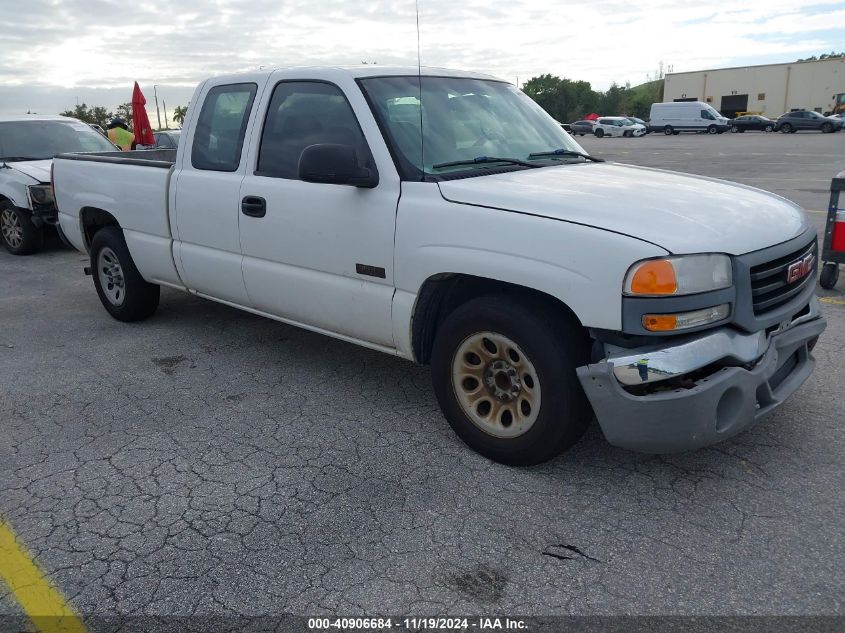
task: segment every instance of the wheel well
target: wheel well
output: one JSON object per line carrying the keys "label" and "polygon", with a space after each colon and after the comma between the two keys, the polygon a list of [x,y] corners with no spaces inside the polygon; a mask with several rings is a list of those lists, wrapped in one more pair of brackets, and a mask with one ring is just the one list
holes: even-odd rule
{"label": "wheel well", "polygon": [[90,249],[90,245],[95,234],[100,230],[108,226],[119,226],[118,222],[113,215],[106,211],[101,209],[90,207],[82,208],[80,215],[81,226],[86,248]]}
{"label": "wheel well", "polygon": [[581,322],[567,305],[552,295],[530,288],[497,280],[461,274],[445,273],[432,276],[426,280],[418,294],[412,320],[412,345],[414,356],[418,362],[425,364],[429,363],[434,342],[438,328],[455,309],[471,300],[482,296],[494,294],[508,294],[517,299],[541,303],[548,309],[559,313],[564,320],[581,327]]}

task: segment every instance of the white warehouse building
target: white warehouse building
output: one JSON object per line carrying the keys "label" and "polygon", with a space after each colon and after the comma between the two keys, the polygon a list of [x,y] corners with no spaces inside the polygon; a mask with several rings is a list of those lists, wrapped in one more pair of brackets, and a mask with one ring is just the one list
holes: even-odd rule
{"label": "white warehouse building", "polygon": [[666,74],[664,86],[664,102],[681,101],[705,101],[730,119],[742,111],[761,113],[773,118],[791,110],[811,110],[824,113],[833,111],[837,101],[845,102],[845,57],[812,61],[749,66]]}

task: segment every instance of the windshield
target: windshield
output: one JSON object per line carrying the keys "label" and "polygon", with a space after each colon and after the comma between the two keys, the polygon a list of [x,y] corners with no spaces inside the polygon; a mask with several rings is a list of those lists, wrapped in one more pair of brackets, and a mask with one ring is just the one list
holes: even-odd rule
{"label": "windshield", "polygon": [[[458,172],[465,176],[467,172],[490,173],[491,163],[482,161],[467,165],[443,165],[483,157],[505,157],[522,161],[536,161],[539,166],[584,160],[577,156],[531,157],[531,154],[559,150],[584,151],[561,127],[558,123],[526,95],[511,85],[496,81],[461,78],[398,76],[361,79],[360,82],[405,178],[418,180],[426,176],[445,177]],[[521,169],[526,167],[511,163],[499,165],[494,169]]]}
{"label": "windshield", "polygon": [[80,152],[114,151],[115,147],[99,133],[86,124],[79,121],[33,120],[27,121],[0,122],[0,159],[19,160],[33,160],[50,159],[61,153]]}

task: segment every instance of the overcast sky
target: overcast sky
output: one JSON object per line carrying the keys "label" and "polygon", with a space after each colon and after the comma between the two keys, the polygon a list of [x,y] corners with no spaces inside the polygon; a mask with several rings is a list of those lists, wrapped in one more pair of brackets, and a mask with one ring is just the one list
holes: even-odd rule
{"label": "overcast sky", "polygon": [[[133,80],[139,81],[153,116],[153,85],[157,83],[159,99],[166,101],[168,110],[187,104],[196,83],[208,75],[273,66],[362,63],[416,64],[415,0],[145,0],[141,2],[97,0],[0,0],[0,114],[27,112],[54,113],[73,106],[78,101],[110,108],[130,100]],[[677,72],[711,67],[793,61],[801,57],[845,48],[845,0],[728,0],[640,0],[594,0],[586,2],[563,0],[419,0],[422,64],[485,72],[516,82],[544,73],[591,81],[594,88],[605,89],[613,82],[639,84],[655,74],[660,61]]]}

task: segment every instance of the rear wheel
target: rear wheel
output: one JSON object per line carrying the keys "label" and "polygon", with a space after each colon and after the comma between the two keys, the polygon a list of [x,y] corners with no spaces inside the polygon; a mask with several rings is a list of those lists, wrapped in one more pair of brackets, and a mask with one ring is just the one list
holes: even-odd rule
{"label": "rear wheel", "polygon": [[665,126],[663,130],[664,134],[667,135],[672,135],[674,132],[673,128],[670,126]]}
{"label": "rear wheel", "polygon": [[532,465],[551,459],[576,442],[581,436],[591,420],[591,409],[576,376],[575,368],[589,361],[588,339],[578,326],[562,322],[561,317],[541,303],[530,300],[523,304],[516,303],[516,297],[500,295],[477,298],[461,306],[449,315],[438,331],[433,350],[431,366],[433,384],[441,409],[456,434],[474,450],[493,460],[510,465]]}
{"label": "rear wheel", "polygon": [[738,133],[740,130],[737,125],[732,125],[730,129],[731,132],[734,133]]}
{"label": "rear wheel", "polygon": [[145,281],[137,269],[127,247],[121,230],[113,225],[99,230],[93,238],[91,246],[91,265],[94,284],[101,302],[107,311],[116,319],[129,322],[145,319],[155,312],[159,304],[160,290],[159,286]]}
{"label": "rear wheel", "polygon": [[9,252],[16,255],[27,255],[37,252],[43,246],[43,229],[34,225],[29,214],[5,201],[0,201],[0,240]]}
{"label": "rear wheel", "polygon": [[824,265],[819,276],[819,283],[822,288],[830,290],[835,287],[838,281],[839,273],[839,265],[833,262],[829,262],[824,264]]}

